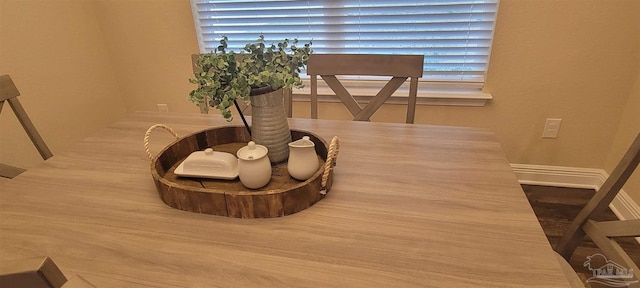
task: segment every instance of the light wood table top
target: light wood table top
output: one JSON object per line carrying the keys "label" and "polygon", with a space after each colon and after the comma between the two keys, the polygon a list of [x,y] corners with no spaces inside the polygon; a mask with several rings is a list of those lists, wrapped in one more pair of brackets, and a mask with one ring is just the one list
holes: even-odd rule
{"label": "light wood table top", "polygon": [[[0,182],[0,261],[44,255],[51,257],[66,275],[79,274],[97,287],[569,287],[550,246],[494,135],[490,132],[474,128],[304,119],[290,119],[290,127],[313,132],[327,140],[339,136],[341,145],[332,188],[327,197],[304,211],[285,217],[266,219],[240,219],[187,212],[168,207],[159,198],[150,174],[150,164],[142,145],[144,133],[152,124],[165,123],[182,136],[205,129],[229,124],[217,115],[138,112],[129,115],[12,180]],[[157,152],[172,141],[172,137],[159,131],[151,136],[152,151]],[[232,125],[242,125],[237,118]]]}

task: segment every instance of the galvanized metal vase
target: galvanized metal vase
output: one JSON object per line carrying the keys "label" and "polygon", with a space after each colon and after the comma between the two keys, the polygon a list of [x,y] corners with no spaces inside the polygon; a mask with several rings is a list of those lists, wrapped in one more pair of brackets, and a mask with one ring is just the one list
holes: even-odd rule
{"label": "galvanized metal vase", "polygon": [[251,139],[256,143],[267,147],[269,160],[274,164],[286,161],[289,155],[289,148],[288,144],[292,141],[284,106],[284,92],[282,88],[274,91],[270,87],[252,90],[250,98],[252,110]]}

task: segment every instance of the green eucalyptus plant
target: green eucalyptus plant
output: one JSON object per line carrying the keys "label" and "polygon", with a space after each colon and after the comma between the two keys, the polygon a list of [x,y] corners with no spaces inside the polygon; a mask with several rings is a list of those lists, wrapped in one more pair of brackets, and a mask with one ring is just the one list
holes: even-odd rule
{"label": "green eucalyptus plant", "polygon": [[229,121],[233,119],[229,108],[239,99],[245,102],[251,101],[249,97],[252,90],[260,88],[270,92],[283,88],[287,89],[304,87],[298,73],[306,66],[309,56],[312,52],[311,41],[299,47],[297,39],[290,40],[285,38],[281,43],[266,45],[262,34],[256,42],[246,44],[243,50],[239,53],[227,50],[228,37],[224,36],[220,41],[220,44],[215,51],[200,55],[195,64],[201,71],[194,73],[194,77],[189,79],[190,83],[197,84],[197,88],[190,92],[189,100],[197,105],[208,100],[207,107],[214,107],[220,110],[223,116]]}

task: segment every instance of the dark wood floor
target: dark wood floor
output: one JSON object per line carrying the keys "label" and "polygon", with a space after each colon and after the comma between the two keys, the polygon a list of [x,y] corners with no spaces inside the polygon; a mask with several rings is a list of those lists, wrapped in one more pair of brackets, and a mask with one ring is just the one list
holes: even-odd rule
{"label": "dark wood floor", "polygon": [[[595,193],[595,190],[570,188],[564,188],[543,186],[521,185],[530,203],[550,243],[554,247],[568,226]],[[593,242],[589,239],[585,238],[574,254],[569,262],[576,272],[584,276],[591,277],[592,272],[582,265],[586,261],[586,257],[601,252]],[[626,238],[618,241],[630,255],[636,263],[640,265],[640,244],[633,238]],[[618,220],[615,215],[609,208],[608,211],[595,220],[601,221],[612,220]]]}

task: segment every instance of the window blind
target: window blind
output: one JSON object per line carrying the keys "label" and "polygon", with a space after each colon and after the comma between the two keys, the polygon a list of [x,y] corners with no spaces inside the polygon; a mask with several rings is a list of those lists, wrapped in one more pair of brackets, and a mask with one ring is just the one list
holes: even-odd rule
{"label": "window blind", "polygon": [[314,53],[341,53],[424,54],[424,81],[483,82],[489,59],[498,0],[413,0],[409,1],[395,0],[264,0],[260,1],[228,0],[192,0],[195,20],[199,34],[201,52],[208,52],[216,49],[222,36],[228,36],[230,49],[240,51],[245,44],[256,40],[260,34],[264,35],[267,43],[276,43],[285,38],[298,38],[302,43],[312,40]]}

